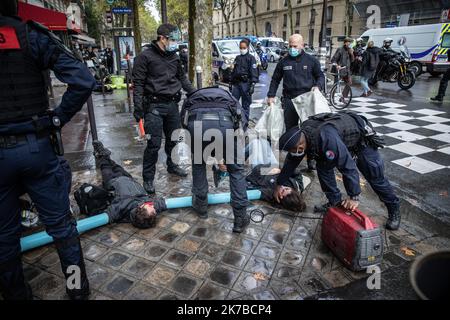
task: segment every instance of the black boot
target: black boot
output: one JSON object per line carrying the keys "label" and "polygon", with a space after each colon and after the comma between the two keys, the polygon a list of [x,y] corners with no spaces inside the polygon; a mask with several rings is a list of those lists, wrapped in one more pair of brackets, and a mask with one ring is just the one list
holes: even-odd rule
{"label": "black boot", "polygon": [[388,219],[386,223],[386,229],[391,230],[398,230],[400,225],[401,219],[400,208],[399,204],[398,204],[391,207],[388,207]]}
{"label": "black boot", "polygon": [[434,97],[431,97],[430,100],[432,101],[441,102],[443,101],[443,97],[438,95]]}
{"label": "black boot", "polygon": [[208,217],[207,209],[208,207],[208,203],[207,198],[201,198],[195,195],[193,195],[192,198],[192,204],[193,208],[197,213],[201,219],[207,219]]}
{"label": "black boot", "polygon": [[23,268],[20,256],[7,261],[4,263],[0,264],[0,292],[2,293],[3,299],[8,300],[32,300],[33,298],[31,288],[24,278]]}
{"label": "black boot", "polygon": [[78,237],[74,237],[68,239],[56,241],[55,244],[60,259],[62,271],[66,279],[66,292],[71,300],[87,300],[90,294],[89,282],[87,277],[85,264],[80,241]]}
{"label": "black boot", "polygon": [[238,233],[242,233],[249,224],[251,219],[250,220],[250,216],[245,211],[237,215],[236,212],[234,216],[234,221],[233,232]]}
{"label": "black boot", "polygon": [[188,175],[187,172],[178,166],[171,166],[167,168],[168,173],[176,175],[180,177],[186,177]]}
{"label": "black boot", "polygon": [[91,143],[93,144],[94,151],[93,153],[96,158],[103,156],[109,156],[111,155],[111,151],[104,147],[101,141],[97,140],[95,140]]}
{"label": "black boot", "polygon": [[149,194],[153,194],[155,193],[155,189],[153,184],[153,180],[151,181],[144,181],[143,186],[147,193]]}

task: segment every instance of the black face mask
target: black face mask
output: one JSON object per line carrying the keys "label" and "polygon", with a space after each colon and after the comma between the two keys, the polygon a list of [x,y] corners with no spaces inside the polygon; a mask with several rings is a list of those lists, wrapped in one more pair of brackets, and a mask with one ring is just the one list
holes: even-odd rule
{"label": "black face mask", "polygon": [[16,16],[18,13],[18,1],[16,0],[1,0],[0,3],[0,15],[7,16]]}

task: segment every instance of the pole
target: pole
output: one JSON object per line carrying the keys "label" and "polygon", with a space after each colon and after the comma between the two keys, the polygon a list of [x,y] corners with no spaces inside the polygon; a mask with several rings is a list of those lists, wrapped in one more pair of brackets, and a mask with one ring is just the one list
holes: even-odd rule
{"label": "pole", "polygon": [[161,16],[162,22],[163,24],[168,22],[167,13],[167,7],[166,0],[161,0]]}
{"label": "pole", "polygon": [[98,136],[96,124],[94,109],[93,103],[92,96],[90,96],[87,101],[88,116],[89,118],[90,127],[92,138],[93,141],[98,140]]}
{"label": "pole", "polygon": [[326,28],[327,22],[326,24],[327,14],[327,5],[328,1],[327,0],[323,0],[322,19],[321,23],[320,40],[319,40],[321,48],[322,47],[326,47]]}
{"label": "pole", "polygon": [[126,80],[127,98],[128,102],[129,112],[131,112],[131,98],[130,89],[131,77],[131,64],[128,56],[127,59],[127,70],[125,74],[126,74]]}

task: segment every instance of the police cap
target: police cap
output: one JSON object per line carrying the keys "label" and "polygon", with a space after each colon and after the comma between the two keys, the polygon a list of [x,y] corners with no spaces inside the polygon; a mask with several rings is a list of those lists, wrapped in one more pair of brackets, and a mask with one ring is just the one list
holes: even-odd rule
{"label": "police cap", "polygon": [[301,130],[302,129],[297,126],[294,127],[287,131],[280,137],[279,142],[279,147],[281,151],[288,151],[296,147],[300,139],[301,135]]}

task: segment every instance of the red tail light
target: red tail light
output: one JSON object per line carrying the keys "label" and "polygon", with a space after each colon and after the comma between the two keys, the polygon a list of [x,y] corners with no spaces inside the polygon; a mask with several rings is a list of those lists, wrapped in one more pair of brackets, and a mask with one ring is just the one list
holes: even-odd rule
{"label": "red tail light", "polygon": [[432,62],[435,62],[437,59],[439,50],[437,49],[436,48],[433,52],[432,57]]}

